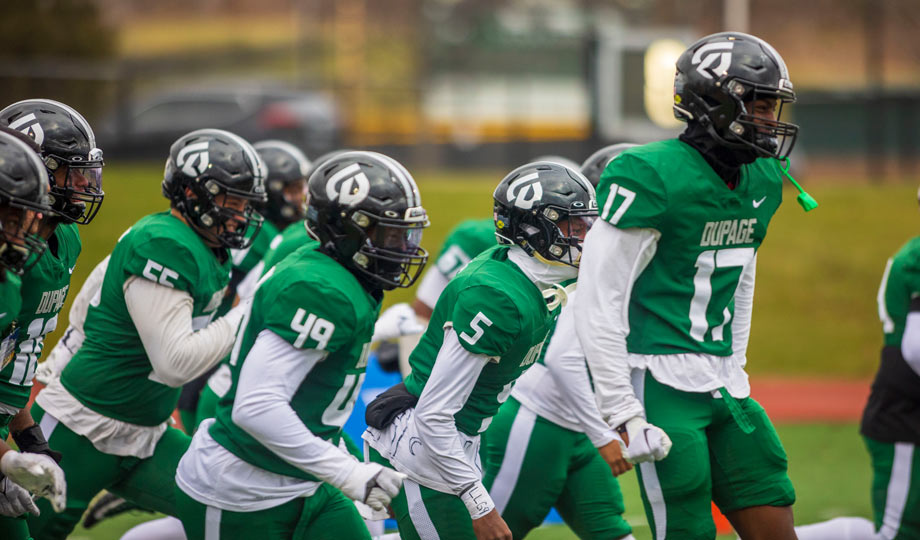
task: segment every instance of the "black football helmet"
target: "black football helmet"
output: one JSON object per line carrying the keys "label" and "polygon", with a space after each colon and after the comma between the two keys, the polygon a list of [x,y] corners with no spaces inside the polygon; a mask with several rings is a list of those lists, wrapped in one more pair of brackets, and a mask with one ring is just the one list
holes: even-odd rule
{"label": "black football helmet", "polygon": [[498,185],[493,193],[496,236],[500,244],[515,244],[523,248],[528,254],[552,263],[561,263],[575,267],[579,266],[584,236],[598,215],[598,210],[595,191],[590,182],[576,169],[553,162],[527,163],[509,173]]}
{"label": "black football helmet", "polygon": [[0,124],[29,135],[41,148],[41,154],[44,164],[51,174],[50,183],[51,206],[54,214],[59,215],[65,221],[84,225],[90,223],[100,209],[104,196],[102,188],[102,168],[104,164],[102,151],[97,147],[94,132],[84,117],[74,109],[62,103],[48,99],[29,99],[12,104],[0,111]]}
{"label": "black football helmet", "polygon": [[[21,275],[40,258],[47,246],[43,238],[33,232],[33,226],[43,213],[50,213],[49,180],[48,172],[41,159],[38,145],[31,146],[17,137],[18,132],[9,133],[8,128],[1,128],[0,133],[0,267]],[[6,277],[2,274],[0,282]]]}
{"label": "black football helmet", "polygon": [[[172,206],[182,213],[196,232],[211,243],[233,249],[243,249],[251,245],[252,239],[261,227],[263,219],[253,208],[254,204],[264,203],[267,199],[264,186],[266,167],[256,151],[247,141],[232,133],[217,129],[200,129],[182,136],[171,147],[165,167],[162,194],[171,201]],[[219,204],[220,195],[234,197],[250,201],[242,212]]]}
{"label": "black football helmet", "polygon": [[618,143],[601,148],[588,157],[580,167],[580,172],[591,182],[592,186],[596,188],[600,180],[601,175],[612,160],[624,151],[630,148],[638,146],[636,143]]}
{"label": "black football helmet", "polygon": [[265,182],[267,203],[254,205],[264,218],[281,229],[304,218],[304,200],[308,175],[312,166],[308,158],[296,147],[286,142],[278,140],[267,140],[255,143],[253,146],[267,167],[267,175]]}
{"label": "black football helmet", "polygon": [[427,214],[422,205],[417,185],[407,170],[392,158],[375,152],[352,151],[340,153],[319,164],[308,181],[308,205],[306,211],[306,227],[311,236],[320,242],[322,251],[338,261],[372,287],[385,290],[412,286],[427,263],[428,253],[421,247],[422,229],[429,225]]}
{"label": "black football helmet", "polygon": [[[722,32],[702,38],[689,47],[678,59],[674,88],[674,114],[679,120],[699,123],[720,144],[729,148],[753,150],[757,156],[785,159],[793,149],[798,133],[798,125],[780,121],[784,105],[795,101],[796,97],[785,62],[776,50],[766,42],[754,36],[738,32]],[[775,99],[777,106],[774,119],[759,118],[749,108],[756,100]]]}

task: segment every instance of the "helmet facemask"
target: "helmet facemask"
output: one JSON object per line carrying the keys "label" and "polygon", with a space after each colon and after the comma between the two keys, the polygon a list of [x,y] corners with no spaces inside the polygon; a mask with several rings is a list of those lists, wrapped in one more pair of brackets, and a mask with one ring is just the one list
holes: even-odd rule
{"label": "helmet facemask", "polygon": [[[725,89],[737,104],[738,116],[728,125],[728,138],[737,140],[757,151],[761,156],[784,160],[790,155],[797,138],[799,127],[791,123],[781,121],[784,106],[795,102],[795,95],[790,88],[770,88],[739,79],[734,79],[725,83]],[[775,102],[773,118],[763,118],[755,108],[762,106],[762,100]]]}
{"label": "helmet facemask", "polygon": [[412,286],[421,274],[428,260],[428,252],[421,247],[422,231],[429,223],[426,212],[422,207],[414,207],[406,210],[406,214],[399,218],[373,216],[362,211],[357,211],[351,215],[351,220],[354,225],[364,230],[365,241],[351,258],[359,272],[383,285],[382,289],[389,290],[399,287],[404,288]]}
{"label": "helmet facemask", "polygon": [[42,208],[27,201],[14,200],[2,201],[6,203],[0,208],[0,266],[20,275],[29,270],[41,257],[47,248],[47,244],[43,238],[37,234]]}
{"label": "helmet facemask", "polygon": [[[250,247],[254,238],[262,226],[264,219],[253,207],[252,202],[264,201],[265,195],[228,187],[211,178],[198,178],[193,181],[189,188],[194,195],[184,203],[184,213],[198,233],[210,243],[232,249],[244,249]],[[242,211],[229,207],[226,203],[228,197],[244,200],[246,203]]]}
{"label": "helmet facemask", "polygon": [[597,218],[597,208],[582,210],[567,210],[559,207],[547,206],[542,211],[543,216],[550,224],[550,239],[544,252],[540,252],[541,256],[551,262],[555,262],[578,268],[580,263],[584,238]]}
{"label": "helmet facemask", "polygon": [[[104,198],[102,187],[102,168],[104,164],[101,150],[94,148],[86,159],[75,157],[67,158],[51,154],[45,156],[43,160],[51,175],[50,193],[53,200],[51,208],[68,222],[85,225],[91,222],[98,212]],[[58,178],[63,178],[63,185],[58,185]]]}

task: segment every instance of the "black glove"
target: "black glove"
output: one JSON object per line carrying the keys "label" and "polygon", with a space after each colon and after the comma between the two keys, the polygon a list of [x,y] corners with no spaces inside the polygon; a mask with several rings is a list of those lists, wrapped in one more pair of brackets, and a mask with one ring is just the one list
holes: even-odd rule
{"label": "black glove", "polygon": [[11,435],[20,451],[34,453],[44,454],[54,459],[56,463],[60,463],[62,458],[62,454],[51,449],[47,441],[38,424],[35,424],[25,429]]}

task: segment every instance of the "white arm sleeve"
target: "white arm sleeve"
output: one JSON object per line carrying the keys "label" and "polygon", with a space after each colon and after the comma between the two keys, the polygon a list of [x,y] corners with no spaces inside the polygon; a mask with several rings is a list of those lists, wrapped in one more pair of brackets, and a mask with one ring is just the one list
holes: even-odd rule
{"label": "white arm sleeve", "polygon": [[746,364],[746,352],[749,340],[752,317],[757,254],[743,269],[734,298],[734,313],[732,321],[732,342],[733,354],[739,361],[743,368]]}
{"label": "white arm sleeve", "polygon": [[327,441],[316,436],[307,428],[289,404],[298,388],[314,366],[326,356],[326,352],[313,349],[298,349],[269,330],[263,330],[257,337],[241,368],[231,416],[233,421],[267,448],[290,464],[335,486],[341,485],[357,464],[356,460]]}
{"label": "white arm sleeve", "polygon": [[563,308],[557,321],[555,329],[543,362],[555,380],[562,396],[590,440],[595,447],[602,447],[618,437],[602,418],[595,401],[584,354],[575,331],[575,317],[572,302],[578,294],[572,292],[569,296],[569,303]]}
{"label": "white arm sleeve", "polygon": [[610,426],[617,426],[633,417],[645,415],[643,406],[636,397],[631,384],[626,339],[629,333],[628,307],[633,284],[655,254],[660,233],[652,229],[619,229],[603,221],[597,221],[586,236],[579,272],[577,295],[574,303],[576,331],[584,351],[594,384],[595,395],[601,415]]}
{"label": "white arm sleeve", "polygon": [[416,298],[427,306],[433,310],[440,295],[449,282],[449,278],[442,273],[435,265],[431,265],[423,277],[416,290]]}
{"label": "white arm sleeve", "polygon": [[904,359],[914,372],[920,375],[920,313],[914,305],[916,300],[911,303],[911,310],[907,315],[901,343],[901,352]]}
{"label": "white arm sleeve", "polygon": [[36,379],[46,385],[57,378],[81,346],[84,339],[84,325],[89,305],[99,305],[102,285],[110,256],[106,256],[90,273],[74,300],[69,313],[67,329],[43,362],[41,362],[36,370]]}
{"label": "white arm sleeve", "polygon": [[427,448],[433,464],[445,482],[459,495],[471,486],[481,481],[481,474],[467,459],[463,450],[463,442],[455,425],[454,414],[461,409],[470,395],[481,371],[489,361],[487,356],[470,353],[460,345],[456,332],[452,328],[448,328],[431,373],[415,408],[415,419],[422,444]]}
{"label": "white arm sleeve", "polygon": [[179,387],[204,373],[230,352],[236,331],[245,309],[249,309],[249,304],[240,304],[225,315],[198,331],[194,331],[192,324],[193,300],[187,292],[153,282],[133,275],[125,283],[124,292],[127,309],[137,330],[153,369],[150,379],[172,387]]}

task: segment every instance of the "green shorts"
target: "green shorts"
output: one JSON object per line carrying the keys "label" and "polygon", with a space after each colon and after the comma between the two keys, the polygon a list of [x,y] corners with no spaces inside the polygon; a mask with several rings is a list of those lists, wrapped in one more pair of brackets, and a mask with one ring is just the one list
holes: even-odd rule
{"label": "green shorts", "polygon": [[674,443],[667,458],[658,462],[643,463],[637,468],[646,515],[655,538],[714,539],[717,531],[711,517],[711,500],[725,513],[755,506],[789,506],[795,502],[794,488],[788,476],[786,454],[773,426],[762,407],[752,397],[736,400],[724,393],[730,401],[709,393],[684,392],[659,383],[647,372],[635,391],[645,408],[648,422],[662,428]]}
{"label": "green shorts", "polygon": [[501,406],[488,429],[483,445],[484,483],[514,538],[524,538],[529,531],[541,525],[552,507],[556,507],[567,524],[580,539],[617,539],[630,534],[631,528],[623,518],[624,504],[618,482],[597,450],[585,434],[564,428],[536,414],[512,397]]}
{"label": "green shorts", "polygon": [[864,437],[865,443],[870,455],[873,469],[872,500],[875,526],[880,538],[891,540],[920,540],[920,453],[916,452],[916,445],[907,442],[887,443]]}
{"label": "green shorts", "polygon": [[180,430],[170,427],[159,440],[152,456],[144,459],[111,455],[98,451],[88,439],[75,433],[43,411],[36,403],[32,408],[32,415],[41,426],[50,446],[64,455],[60,465],[64,472],[67,483],[67,498],[65,512],[55,513],[46,499],[38,499],[36,503],[41,512],[41,516],[29,516],[28,523],[32,534],[43,540],[66,538],[79,521],[92,499],[99,491],[106,489],[133,502],[143,508],[171,515],[176,513],[174,497],[175,473],[180,459],[187,449],[191,439]]}
{"label": "green shorts", "polygon": [[370,540],[370,535],[353,502],[332,486],[324,483],[312,496],[294,499],[284,504],[268,509],[250,512],[233,512],[205,505],[191,498],[176,486],[175,490],[179,517],[182,521],[188,539],[227,540],[343,540],[347,539]]}

